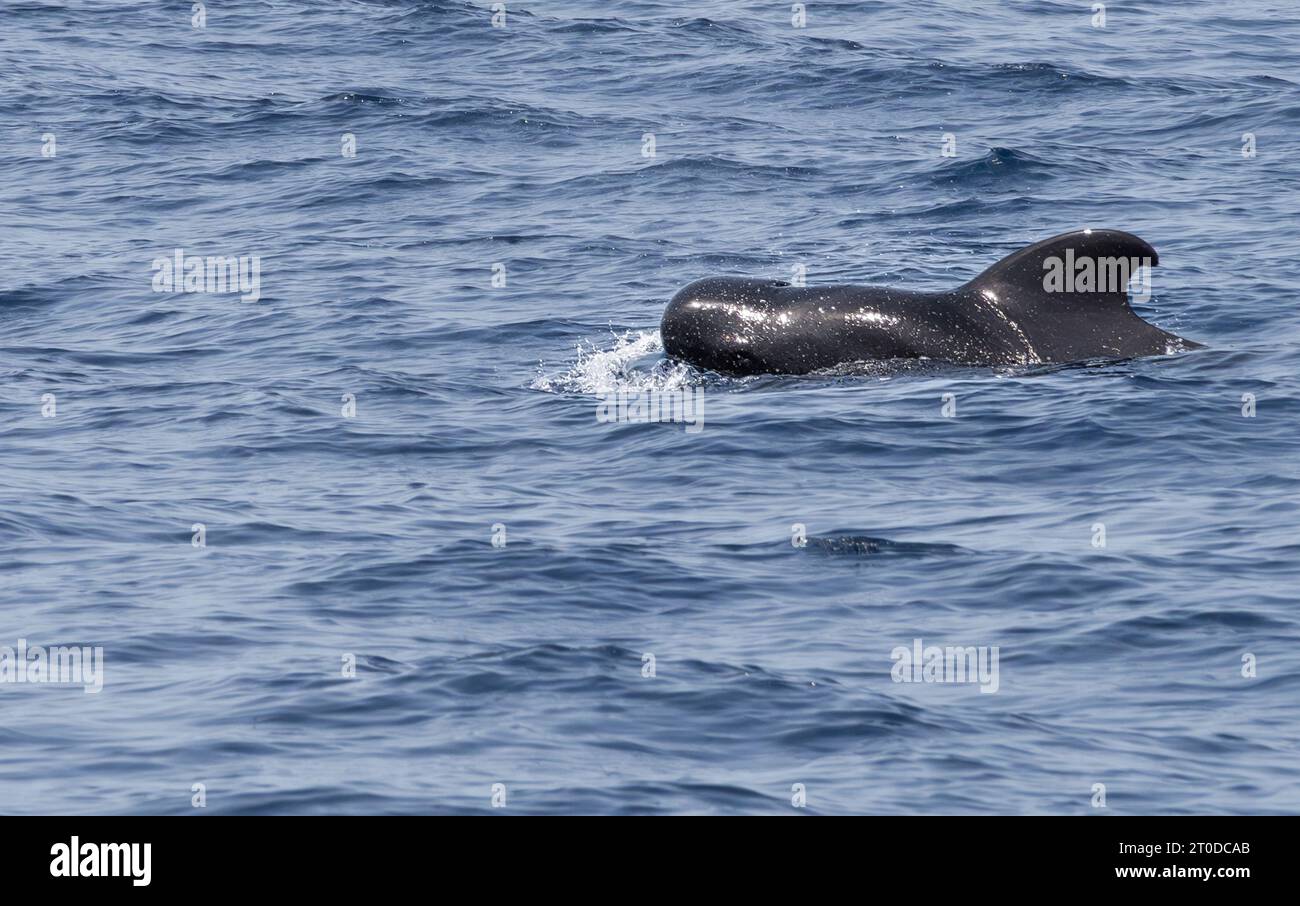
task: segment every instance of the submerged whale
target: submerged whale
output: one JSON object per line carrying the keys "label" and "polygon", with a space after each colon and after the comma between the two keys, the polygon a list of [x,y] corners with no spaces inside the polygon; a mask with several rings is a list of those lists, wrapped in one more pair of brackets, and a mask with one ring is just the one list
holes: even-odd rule
{"label": "submerged whale", "polygon": [[730,374],[802,374],[853,362],[905,358],[925,358],[972,365],[1058,363],[1164,354],[1199,345],[1144,322],[1129,306],[1127,287],[1140,268],[1159,264],[1155,249],[1133,234],[1110,230],[1079,230],[1044,240],[1007,256],[964,285],[945,292],[917,292],[883,287],[848,285],[796,287],[780,281],[727,277],[706,278],[687,285],[668,304],[661,323],[662,345],[669,356],[703,368]]}

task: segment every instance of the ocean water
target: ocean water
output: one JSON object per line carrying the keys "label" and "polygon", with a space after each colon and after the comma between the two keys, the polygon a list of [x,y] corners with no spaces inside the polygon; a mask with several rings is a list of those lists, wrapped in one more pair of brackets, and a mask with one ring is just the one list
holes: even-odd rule
{"label": "ocean water", "polygon": [[[10,813],[573,813],[1272,813],[1300,811],[1300,477],[1296,452],[1300,409],[1300,8],[1285,2],[1112,3],[1100,28],[1087,2],[811,2],[799,28],[789,3],[507,2],[503,28],[487,4],[378,0],[189,3],[31,1],[0,5],[0,263],[0,646],[102,647],[102,687],[0,681],[0,811]],[[1134,231],[1162,255],[1144,317],[1206,348],[1144,360],[996,369],[877,363],[809,377],[722,378],[665,360],[656,330],[665,302],[685,283],[714,273],[946,289],[1027,243],[1084,226]],[[256,294],[155,292],[155,281],[175,252],[258,259]],[[988,683],[894,682],[895,653],[920,644],[998,649]],[[703,393],[702,426],[599,422],[601,394],[639,390]]]}

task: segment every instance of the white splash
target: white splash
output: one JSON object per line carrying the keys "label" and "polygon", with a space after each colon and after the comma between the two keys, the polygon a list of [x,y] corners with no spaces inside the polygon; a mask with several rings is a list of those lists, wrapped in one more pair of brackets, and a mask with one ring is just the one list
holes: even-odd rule
{"label": "white splash", "polygon": [[[590,342],[580,342],[576,349],[577,359],[567,370],[558,374],[540,373],[531,384],[531,389],[556,393],[573,393],[597,395],[623,391],[678,390],[699,382],[696,372],[688,366],[662,357],[663,348],[659,330],[628,331],[613,335],[615,345],[609,349],[600,349]],[[657,355],[661,357],[652,364],[639,361]]]}

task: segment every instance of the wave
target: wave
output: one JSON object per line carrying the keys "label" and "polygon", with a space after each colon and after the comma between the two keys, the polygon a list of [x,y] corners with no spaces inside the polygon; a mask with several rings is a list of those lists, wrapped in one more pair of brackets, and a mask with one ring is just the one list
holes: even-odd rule
{"label": "wave", "polygon": [[993,147],[981,158],[947,164],[931,175],[932,184],[948,187],[990,187],[1000,185],[1017,185],[1025,183],[1041,183],[1053,177],[1055,171],[1053,165],[1028,153],[1005,147]]}
{"label": "wave", "polygon": [[[688,365],[662,358],[663,348],[660,334],[657,330],[630,330],[614,336],[614,345],[610,348],[601,348],[588,341],[580,342],[576,348],[576,360],[564,371],[554,374],[539,373],[529,386],[535,390],[552,393],[599,394],[618,392],[677,390],[700,383],[702,373]],[[646,364],[645,359],[657,356],[659,360]]]}

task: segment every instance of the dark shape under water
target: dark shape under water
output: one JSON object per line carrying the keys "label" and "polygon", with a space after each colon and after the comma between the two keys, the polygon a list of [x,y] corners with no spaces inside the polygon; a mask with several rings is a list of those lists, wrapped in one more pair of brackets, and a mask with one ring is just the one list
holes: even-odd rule
{"label": "dark shape under water", "polygon": [[1126,286],[1139,267],[1159,264],[1156,250],[1133,234],[1109,230],[1081,230],[1047,239],[1007,256],[971,281],[951,291],[930,293],[860,285],[797,287],[781,282],[729,277],[706,278],[686,286],[670,301],[662,319],[661,334],[666,354],[700,367],[729,374],[803,374],[857,361],[922,358],[974,365],[1059,363],[1165,354],[1198,345],[1144,322],[1129,306]]}
{"label": "dark shape under water", "polygon": [[868,556],[885,555],[906,557],[950,555],[968,553],[967,549],[952,544],[896,541],[885,538],[845,534],[838,534],[830,536],[810,537],[806,538],[806,549],[816,553],[853,556]]}

